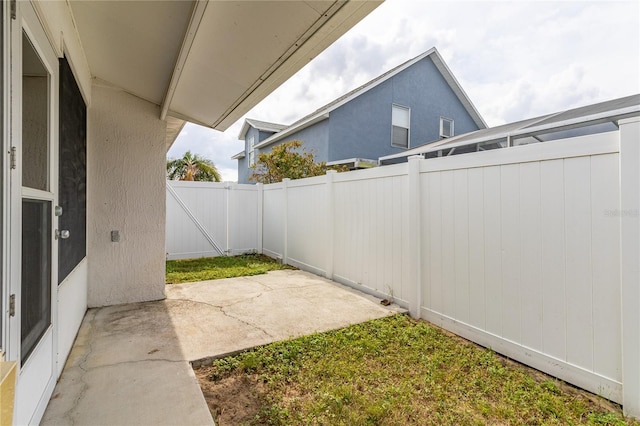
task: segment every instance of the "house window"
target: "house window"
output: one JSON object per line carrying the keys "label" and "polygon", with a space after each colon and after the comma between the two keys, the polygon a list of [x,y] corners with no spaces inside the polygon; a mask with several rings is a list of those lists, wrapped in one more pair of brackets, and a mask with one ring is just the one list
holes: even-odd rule
{"label": "house window", "polygon": [[254,142],[254,136],[250,136],[247,141],[249,158],[248,167],[252,167],[255,163]]}
{"label": "house window", "polygon": [[445,138],[451,137],[454,136],[454,120],[452,119],[447,118],[443,117],[440,117],[440,137]]}
{"label": "house window", "polygon": [[409,108],[397,105],[392,105],[392,146],[406,149],[409,148],[410,113],[410,109]]}

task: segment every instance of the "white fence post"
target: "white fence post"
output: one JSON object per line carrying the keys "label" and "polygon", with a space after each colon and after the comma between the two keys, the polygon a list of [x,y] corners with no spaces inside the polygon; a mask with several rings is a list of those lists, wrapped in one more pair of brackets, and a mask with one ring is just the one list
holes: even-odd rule
{"label": "white fence post", "polygon": [[620,157],[621,197],[620,201],[621,245],[621,298],[622,338],[623,408],[625,415],[640,417],[640,116],[619,121],[620,135]]}
{"label": "white fence post", "polygon": [[411,268],[409,274],[409,283],[416,286],[414,294],[415,300],[409,300],[411,315],[416,318],[420,318],[421,310],[422,289],[421,270],[421,216],[420,211],[421,207],[420,192],[420,161],[423,156],[417,155],[408,158],[408,175],[409,193],[408,200],[409,232],[408,239],[410,262]]}
{"label": "white fence post", "polygon": [[256,252],[262,254],[263,252],[263,205],[264,189],[262,183],[256,183],[257,197],[257,224],[256,231],[257,229],[256,244]]}
{"label": "white fence post", "polygon": [[283,209],[284,233],[283,250],[283,255],[282,264],[288,264],[288,187],[290,180],[289,178],[284,178],[282,182],[283,182]]}
{"label": "white fence post", "polygon": [[226,239],[225,256],[228,256],[230,253],[230,221],[231,217],[230,213],[231,197],[232,188],[230,183],[225,184],[225,200],[226,206],[225,204],[226,212]]}
{"label": "white fence post", "polygon": [[326,258],[325,275],[327,279],[333,279],[334,259],[334,234],[335,220],[333,181],[334,176],[337,172],[334,170],[328,170],[326,173],[326,201],[327,205],[326,216],[326,244],[325,248],[326,254]]}

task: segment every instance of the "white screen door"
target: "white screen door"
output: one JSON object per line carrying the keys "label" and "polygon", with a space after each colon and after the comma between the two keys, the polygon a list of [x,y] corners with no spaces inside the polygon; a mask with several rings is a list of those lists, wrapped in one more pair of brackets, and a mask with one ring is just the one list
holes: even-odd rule
{"label": "white screen door", "polygon": [[54,214],[58,191],[57,178],[57,115],[58,61],[30,2],[18,2],[19,7],[16,19],[12,20],[11,43],[13,96],[11,105],[12,147],[15,152],[10,177],[11,242],[10,251],[12,260],[9,272],[11,293],[15,295],[15,314],[10,317],[9,343],[11,358],[19,361],[20,367],[16,392],[16,405],[14,421],[18,424],[39,422],[55,384],[56,336],[55,328],[57,289],[57,245],[53,242],[58,219]]}

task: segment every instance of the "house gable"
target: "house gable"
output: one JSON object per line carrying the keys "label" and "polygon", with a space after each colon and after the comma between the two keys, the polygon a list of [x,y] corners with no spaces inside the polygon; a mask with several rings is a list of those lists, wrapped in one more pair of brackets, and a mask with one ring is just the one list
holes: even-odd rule
{"label": "house gable", "polygon": [[287,128],[267,139],[257,148],[260,148],[276,142],[318,122],[329,118],[330,113],[389,80],[398,74],[409,68],[428,57],[430,58],[442,77],[472,118],[478,129],[487,128],[486,124],[475,107],[445,63],[435,47],[426,52],[392,69],[333,101],[310,114],[297,121]]}
{"label": "house gable", "polygon": [[430,57],[426,57],[368,91],[342,105],[331,113],[328,161],[334,161],[354,157],[375,158],[406,150],[391,145],[391,115],[392,105],[407,107],[410,111],[409,149],[437,139],[439,135],[440,117],[454,119],[456,132],[467,132],[477,130],[478,126],[473,117],[461,102]]}
{"label": "house gable", "polygon": [[[305,150],[314,152],[317,161],[333,162],[356,158],[366,158],[373,159],[388,155],[396,154],[441,138],[441,121],[446,120],[457,133],[474,131],[487,126],[435,48],[426,52],[392,69],[277,132],[259,140],[253,147],[262,151],[269,150],[275,145],[292,140],[302,140]],[[264,127],[272,124],[247,119],[239,137],[245,137],[252,125]],[[404,147],[392,143],[392,129],[399,129],[408,146]],[[392,122],[392,111],[394,107],[399,111],[403,111],[404,130]],[[239,160],[239,182],[244,183],[242,159],[237,155],[233,157]],[[248,156],[248,148],[245,143],[245,156]]]}
{"label": "house gable", "polygon": [[[231,158],[238,160],[238,182],[243,183],[247,183],[252,172],[250,164],[252,158],[257,162],[260,149],[254,147],[286,126],[279,124],[272,123],[251,119],[246,119],[239,135],[239,139],[244,141],[244,149]],[[250,152],[251,150],[249,145],[252,141],[254,145],[253,158]]]}

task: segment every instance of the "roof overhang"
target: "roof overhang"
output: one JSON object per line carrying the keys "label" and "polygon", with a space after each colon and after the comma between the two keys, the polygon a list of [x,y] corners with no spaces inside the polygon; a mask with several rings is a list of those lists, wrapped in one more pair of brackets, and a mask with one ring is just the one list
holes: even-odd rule
{"label": "roof overhang", "polygon": [[231,157],[231,159],[239,160],[245,158],[245,151],[242,151],[238,153]]}
{"label": "roof overhang", "polygon": [[287,128],[282,131],[271,136],[267,138],[254,147],[258,149],[263,148],[272,144],[276,142],[284,139],[291,135],[300,131],[317,123],[325,120],[329,118],[329,113],[325,113],[316,115],[307,120],[303,123]]}
{"label": "roof overhang", "polygon": [[71,8],[92,76],[102,79],[161,107],[161,117],[171,116],[223,131],[379,5],[383,0],[260,1],[204,1],[70,1]]}
{"label": "roof overhang", "polygon": [[246,134],[251,126],[252,127],[261,131],[272,132],[278,132],[286,128],[288,126],[275,123],[271,123],[247,118],[244,122],[239,134],[238,139],[241,140],[245,140]]}

